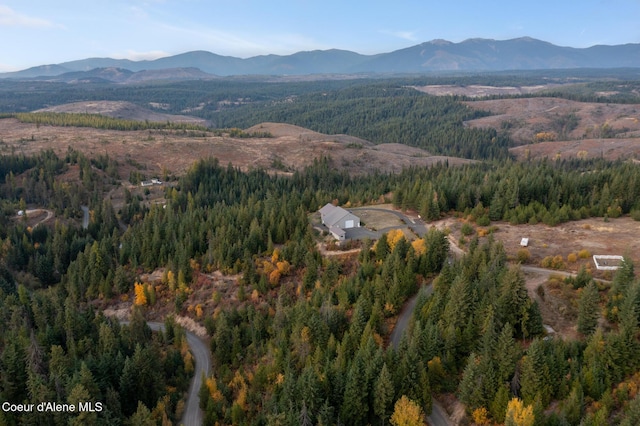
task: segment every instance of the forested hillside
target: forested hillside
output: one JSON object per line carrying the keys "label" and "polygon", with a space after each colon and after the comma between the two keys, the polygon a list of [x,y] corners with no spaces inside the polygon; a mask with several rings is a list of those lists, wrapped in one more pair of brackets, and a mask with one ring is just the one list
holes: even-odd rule
{"label": "forested hillside", "polygon": [[[596,161],[484,164],[454,168],[444,165],[426,170],[408,170],[397,175],[376,175],[354,178],[333,171],[328,158],[291,177],[270,176],[258,170],[246,174],[208,159],[196,164],[177,186],[166,188],[167,208],[145,207],[136,196],[128,203],[130,229],[122,236],[111,204],[80,195],[94,210],[87,231],[69,222],[29,228],[8,218],[21,199],[35,200],[64,215],[56,200],[69,189],[55,180],[66,168],[91,163],[72,150],[63,160],[48,152],[37,158],[4,157],[2,167],[5,172],[1,304],[6,326],[1,337],[2,400],[20,404],[49,399],[70,403],[79,400],[101,402],[107,408],[88,419],[77,413],[57,414],[53,423],[88,422],[111,424],[125,417],[131,425],[142,418],[175,418],[180,392],[166,390],[183,387],[190,368],[180,331],[153,337],[138,318],[131,326],[122,327],[92,309],[92,301],[130,295],[144,309],[153,309],[156,298],[173,298],[175,313],[182,313],[194,282],[205,271],[241,272],[235,302],[227,301],[201,317],[209,333],[216,369],[200,393],[207,424],[329,424],[374,424],[391,418],[402,395],[428,412],[432,393],[456,392],[471,415],[503,421],[511,399],[518,396],[540,424],[578,424],[581,418],[594,426],[604,419],[634,423],[637,409],[633,393],[622,393],[634,380],[637,319],[637,286],[630,263],[616,277],[606,299],[613,305],[612,330],[584,329],[594,336],[584,341],[540,340],[543,331],[538,307],[527,296],[521,271],[507,263],[507,256],[498,242],[471,240],[467,256],[448,264],[448,243],[443,232],[432,230],[424,238],[410,241],[399,235],[386,235],[374,244],[366,242],[357,258],[324,259],[317,251],[307,215],[330,199],[357,204],[368,203],[391,191],[399,207],[422,209],[430,221],[451,210],[472,212],[479,220],[560,221],[580,216],[626,213],[635,209],[637,170],[629,164]],[[402,306],[422,285],[429,289],[418,300],[413,327],[397,349],[387,345],[390,323]],[[166,286],[134,285],[140,274],[164,266]],[[37,422],[38,413],[3,413],[7,424]],[[88,167],[86,184],[109,180]],[[561,401],[559,408],[544,412],[553,401]],[[163,385],[137,390],[144,382]],[[19,186],[11,176],[24,176]]]}
{"label": "forested hillside", "polygon": [[[618,272],[595,282],[586,270],[556,285],[568,287],[575,306],[574,335],[547,336],[539,303],[530,298],[524,269],[491,233],[501,226],[527,224],[553,227],[564,222],[594,217],[603,223],[627,215],[640,221],[640,170],[634,161],[593,159],[514,161],[506,151],[512,142],[499,130],[467,128],[464,121],[486,114],[464,106],[457,98],[428,96],[406,86],[431,82],[427,77],[384,81],[360,80],[290,83],[219,81],[122,87],[53,85],[62,100],[122,98],[142,104],[157,103],[176,113],[188,109],[223,128],[246,128],[263,121],[287,122],[330,134],[345,133],[378,143],[396,142],[482,161],[457,167],[444,162],[429,168],[413,167],[391,174],[350,175],[329,156],[316,158],[309,167],[274,174],[255,167],[243,170],[204,156],[183,174],[152,188],[138,186],[142,171],[131,156],[125,166],[112,158],[106,145],[89,157],[79,145],[29,156],[0,142],[0,323],[0,404],[36,404],[47,400],[75,406],[80,402],[101,403],[102,411],[51,413],[0,410],[0,424],[110,425],[179,424],[193,363],[184,332],[173,317],[187,317],[203,328],[215,367],[198,394],[206,425],[361,425],[394,424],[429,413],[434,399],[462,401],[468,423],[550,425],[634,425],[640,423],[639,366],[640,282],[628,257]],[[326,252],[315,212],[328,202],[347,207],[388,203],[425,223],[421,233],[408,226],[385,233],[378,239],[350,242],[344,251]],[[19,118],[57,126],[159,130],[144,133],[149,146],[158,147],[164,131],[212,134],[212,130],[84,115],[18,113]],[[2,81],[0,107],[13,117],[11,106],[50,102],[54,87],[38,81],[22,92]],[[468,227],[462,251],[450,251],[452,221]],[[103,315],[104,308],[122,307],[133,316],[128,326]],[[584,96],[613,87],[607,83],[589,83],[564,96]],[[400,342],[390,339],[401,312],[412,318]],[[166,332],[152,334],[144,319],[166,316]],[[437,81],[482,82],[481,78],[451,76]],[[626,100],[636,90],[633,82],[621,90]],[[121,167],[131,169],[131,182],[122,179]],[[496,82],[517,82],[514,76],[500,76]],[[404,310],[408,300],[415,302],[413,314]],[[30,215],[36,210],[47,214],[39,221]],[[17,149],[34,141],[26,137]],[[487,231],[474,233],[474,223]]]}
{"label": "forested hillside", "polygon": [[[62,160],[50,151],[36,157],[2,156],[0,164],[4,177],[2,188],[3,197],[0,230],[3,246],[0,262],[0,314],[3,327],[0,333],[0,401],[5,404],[0,412],[0,423],[4,425],[41,424],[120,424],[128,418],[129,424],[142,424],[150,416],[165,421],[176,421],[181,417],[184,403],[182,397],[194,368],[182,328],[167,318],[165,335],[152,335],[140,311],[136,311],[130,325],[121,325],[116,321],[106,318],[91,304],[78,303],[78,290],[68,284],[68,268],[88,260],[96,272],[108,269],[111,279],[121,283],[116,288],[129,290],[131,272],[120,269],[114,278],[111,260],[117,252],[119,235],[117,221],[109,205],[99,197],[111,180],[94,166],[108,167],[108,158],[102,164],[90,161],[80,153],[70,150]],[[53,226],[40,224],[29,227],[27,213],[15,218],[16,209],[25,207],[27,202],[45,206],[59,218]],[[73,224],[73,218],[79,213],[81,204],[89,204],[93,211],[93,221],[87,230]],[[81,180],[73,184],[62,182],[59,177],[73,168],[79,169]],[[60,405],[38,410],[37,404],[48,402]],[[103,286],[101,297],[109,297],[111,291]],[[92,409],[80,411],[80,403]]]}

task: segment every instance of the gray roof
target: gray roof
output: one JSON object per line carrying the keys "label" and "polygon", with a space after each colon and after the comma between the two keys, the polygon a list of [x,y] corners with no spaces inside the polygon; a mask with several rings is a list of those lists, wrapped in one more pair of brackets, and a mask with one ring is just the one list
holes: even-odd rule
{"label": "gray roof", "polygon": [[340,238],[343,238],[343,240],[346,236],[346,231],[341,228],[335,226],[331,226],[330,228],[329,226],[329,231],[334,235]]}
{"label": "gray roof", "polygon": [[333,226],[337,223],[343,218],[351,213],[344,209],[340,207],[334,206],[330,204],[326,204],[320,211],[323,223],[329,227]]}
{"label": "gray roof", "polygon": [[326,205],[322,207],[319,211],[321,215],[321,216],[324,220],[324,217],[334,210],[337,207],[330,203],[327,203]]}

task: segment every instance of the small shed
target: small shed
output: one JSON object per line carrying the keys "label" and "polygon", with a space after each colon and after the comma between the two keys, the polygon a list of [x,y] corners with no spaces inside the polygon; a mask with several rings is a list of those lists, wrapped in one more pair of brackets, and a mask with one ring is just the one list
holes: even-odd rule
{"label": "small shed", "polygon": [[522,238],[520,244],[523,247],[528,247],[529,243],[529,238]]}

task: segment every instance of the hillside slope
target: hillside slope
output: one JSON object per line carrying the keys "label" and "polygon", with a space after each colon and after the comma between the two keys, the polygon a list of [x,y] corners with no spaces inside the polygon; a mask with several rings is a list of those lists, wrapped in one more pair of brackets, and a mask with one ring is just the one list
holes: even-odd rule
{"label": "hillside slope", "polygon": [[167,114],[154,111],[149,109],[143,108],[130,102],[116,101],[85,101],[59,105],[38,110],[33,112],[79,113],[98,114],[115,118],[140,121],[188,123],[206,125],[206,120],[191,116]]}

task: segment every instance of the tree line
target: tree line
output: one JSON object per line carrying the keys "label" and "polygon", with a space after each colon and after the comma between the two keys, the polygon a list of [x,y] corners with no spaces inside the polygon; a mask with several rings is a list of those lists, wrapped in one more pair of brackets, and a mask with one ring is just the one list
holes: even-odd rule
{"label": "tree line", "polygon": [[133,131],[140,130],[167,130],[194,131],[207,132],[207,127],[190,123],[174,122],[157,122],[132,120],[110,117],[105,115],[84,113],[66,113],[44,112],[35,112],[33,113],[17,113],[12,116],[24,123],[31,123],[39,125],[47,125],[69,127],[89,127],[108,130]]}

